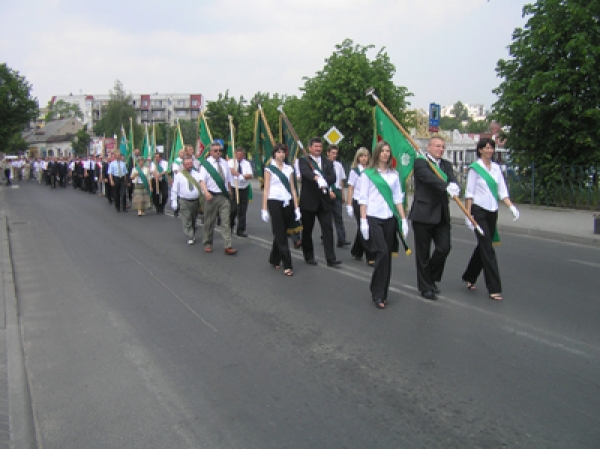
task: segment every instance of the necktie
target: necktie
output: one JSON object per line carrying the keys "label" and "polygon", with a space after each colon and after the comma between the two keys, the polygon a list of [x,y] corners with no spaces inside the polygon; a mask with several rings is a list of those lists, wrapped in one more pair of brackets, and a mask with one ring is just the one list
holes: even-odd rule
{"label": "necktie", "polygon": [[238,164],[238,172],[241,176],[243,173],[242,166],[242,162],[241,160]]}
{"label": "necktie", "polygon": [[122,172],[121,165],[120,161],[117,162],[118,172],[118,176],[121,177],[122,177]]}
{"label": "necktie", "polygon": [[220,162],[220,160],[217,160],[217,166],[218,172],[221,177],[223,180],[223,182],[225,182],[225,178]]}

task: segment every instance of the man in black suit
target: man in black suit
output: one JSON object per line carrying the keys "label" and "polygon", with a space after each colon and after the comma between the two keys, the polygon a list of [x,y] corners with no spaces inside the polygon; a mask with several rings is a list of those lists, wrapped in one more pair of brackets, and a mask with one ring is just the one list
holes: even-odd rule
{"label": "man in black suit", "polygon": [[[441,281],[446,259],[451,249],[450,231],[451,231],[448,195],[454,196],[459,195],[460,191],[450,162],[442,158],[445,148],[445,141],[439,137],[433,137],[428,142],[426,158],[416,158],[414,165],[414,199],[409,217],[412,221],[413,227],[418,287],[423,297],[432,300],[437,299],[436,293],[440,293],[436,283]],[[431,241],[434,241],[434,251],[430,255]]]}
{"label": "man in black suit", "polygon": [[68,168],[68,164],[66,160],[66,158],[62,158],[60,162],[59,163],[59,167],[58,171],[60,179],[60,184],[59,184],[61,188],[66,188],[67,178]]}
{"label": "man in black suit", "polygon": [[299,205],[302,213],[301,221],[303,226],[302,237],[302,244],[304,259],[309,265],[317,265],[314,255],[314,249],[312,237],[315,219],[318,218],[322,233],[327,265],[334,268],[341,263],[336,257],[333,244],[332,201],[330,195],[330,186],[336,182],[336,176],[332,162],[321,156],[322,148],[321,138],[315,137],[309,140],[309,154],[299,160],[299,167],[302,178],[302,186]]}
{"label": "man in black suit", "polygon": [[56,183],[58,172],[58,164],[55,158],[56,157],[51,157],[49,162],[48,165],[48,177],[49,181],[48,183],[51,187],[52,188],[56,188]]}

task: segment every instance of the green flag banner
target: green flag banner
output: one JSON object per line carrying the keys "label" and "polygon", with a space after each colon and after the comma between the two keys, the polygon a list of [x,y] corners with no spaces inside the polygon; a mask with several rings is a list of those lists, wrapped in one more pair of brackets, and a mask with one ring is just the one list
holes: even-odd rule
{"label": "green flag banner", "polygon": [[[374,109],[374,126],[373,149],[379,141],[384,140],[389,143],[392,153],[393,160],[392,165],[399,172],[401,184],[404,193],[406,193],[406,184],[407,180],[412,174],[414,166],[414,162],[417,156],[417,152],[409,142],[380,107],[376,106]],[[404,195],[404,206],[406,209],[407,203],[407,195]]]}
{"label": "green flag banner", "polygon": [[254,144],[253,159],[259,178],[262,184],[264,177],[264,166],[266,161],[270,158],[273,147],[270,137],[270,133],[268,125],[259,110],[257,110],[255,118],[254,139]]}
{"label": "green flag banner", "polygon": [[295,161],[298,157],[298,153],[299,147],[298,142],[295,140],[292,129],[288,125],[288,121],[283,119],[283,114],[280,114],[279,125],[280,123],[280,142],[284,143],[287,147],[289,152],[288,157],[289,163],[294,166]]}
{"label": "green flag banner", "polygon": [[170,156],[169,161],[168,170],[166,171],[170,172],[174,160],[178,157],[179,151],[183,149],[184,147],[183,139],[179,123],[178,123],[176,128]]}
{"label": "green flag banner", "polygon": [[145,132],[143,141],[142,146],[142,155],[144,159],[147,159],[149,155],[150,151],[149,147],[150,145],[148,132],[147,123],[145,126]]}
{"label": "green flag banner", "polygon": [[207,157],[212,139],[211,133],[207,123],[206,119],[202,113],[199,116],[198,132],[197,145],[197,157],[198,159]]}

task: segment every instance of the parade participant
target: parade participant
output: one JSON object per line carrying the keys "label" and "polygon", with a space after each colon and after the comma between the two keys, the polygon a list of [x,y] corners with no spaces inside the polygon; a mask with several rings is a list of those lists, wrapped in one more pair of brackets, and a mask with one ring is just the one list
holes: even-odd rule
{"label": "parade participant", "polygon": [[[502,290],[497,258],[492,244],[500,241],[497,232],[498,202],[502,201],[510,210],[515,220],[519,219],[519,212],[510,200],[504,178],[499,165],[492,161],[495,150],[495,141],[489,138],[481,138],[476,146],[478,160],[469,166],[465,196],[465,207],[482,229],[484,233],[475,232],[478,243],[472,255],[462,278],[469,290],[475,290],[475,284],[483,268],[486,287],[490,298],[494,300],[502,300]],[[465,218],[467,226],[474,232],[475,228],[469,219]]]}
{"label": "parade participant", "polygon": [[117,212],[120,212],[122,207],[123,212],[127,212],[126,204],[126,200],[128,179],[127,168],[124,160],[124,156],[117,153],[115,153],[115,157],[109,167],[108,172],[115,205]]}
{"label": "parade participant", "polygon": [[[442,158],[445,150],[445,141],[439,137],[432,137],[428,143],[426,156],[416,158],[414,165],[414,195],[412,207],[409,216],[413,225],[418,290],[425,299],[436,300],[439,293],[437,282],[441,281],[446,259],[451,249],[451,227],[448,195],[453,196],[459,195],[460,191],[450,162]],[[430,255],[431,242],[435,243],[434,250]]]}
{"label": "parade participant", "polygon": [[179,204],[180,215],[182,222],[183,230],[189,246],[195,243],[196,221],[198,217],[199,205],[200,183],[200,173],[193,169],[193,158],[184,154],[180,168],[174,178],[171,190],[171,206],[174,210]]}
{"label": "parade participant", "polygon": [[337,235],[337,247],[340,248],[350,244],[350,242],[346,240],[346,233],[343,218],[342,210],[344,202],[344,182],[347,178],[342,164],[337,160],[339,153],[339,149],[337,145],[330,145],[327,150],[327,159],[332,162],[336,176],[336,180],[330,191],[330,196],[332,200],[332,210],[333,222],[335,226]]}
{"label": "parade participant", "polygon": [[146,209],[151,205],[149,191],[150,187],[149,183],[150,173],[149,169],[145,166],[145,162],[144,158],[140,156],[137,160],[137,166],[134,167],[131,174],[131,181],[134,186],[134,192],[132,200],[132,208],[137,209],[138,213],[138,216],[144,216]]}
{"label": "parade participant", "polygon": [[51,187],[52,188],[56,188],[56,183],[58,172],[58,164],[55,157],[51,156],[49,161],[47,170],[48,176],[48,183]]}
{"label": "parade participant", "polygon": [[293,276],[292,260],[287,238],[287,230],[293,226],[294,220],[300,221],[301,217],[296,191],[294,185],[294,171],[292,167],[284,162],[286,155],[286,149],[283,144],[279,143],[274,146],[271,158],[271,164],[266,166],[264,172],[264,187],[261,217],[263,221],[268,222],[270,216],[272,223],[272,230],[274,238],[268,262],[277,270],[282,262],[285,276]]}
{"label": "parade participant", "polygon": [[85,171],[84,166],[84,161],[78,156],[76,160],[75,168],[76,176],[76,188],[83,190],[84,188],[84,175]]}
{"label": "parade participant", "polygon": [[48,162],[49,158],[43,157],[41,162],[42,176],[41,182],[46,185],[49,185],[49,179],[47,170],[48,166]]}
{"label": "parade participant", "polygon": [[249,198],[249,181],[252,177],[252,168],[249,162],[245,157],[245,151],[242,147],[238,147],[235,152],[235,157],[228,161],[235,188],[231,200],[231,206],[230,225],[232,234],[237,216],[238,221],[237,226],[237,236],[242,237],[247,237],[246,228],[246,216]]}
{"label": "parade participant", "polygon": [[212,252],[213,236],[217,215],[220,217],[222,225],[222,234],[225,248],[224,251],[226,255],[233,255],[237,253],[237,250],[232,248],[231,233],[231,228],[229,222],[230,211],[231,181],[231,173],[226,161],[221,158],[221,152],[222,148],[221,144],[217,142],[213,142],[210,146],[210,156],[206,159],[201,160],[200,179],[200,185],[205,201],[203,237],[204,252]]}
{"label": "parade participant", "polygon": [[360,231],[370,251],[374,254],[375,262],[370,287],[372,298],[377,308],[383,309],[386,305],[391,275],[391,261],[392,253],[397,253],[399,247],[397,235],[399,228],[405,239],[408,234],[408,225],[403,206],[403,200],[404,194],[401,188],[398,172],[392,167],[392,157],[390,145],[385,141],[379,141],[373,152],[373,157],[369,168],[363,171],[360,180],[360,196],[358,201],[360,205]]}
{"label": "parade participant", "polygon": [[36,180],[37,180],[40,185],[42,181],[43,170],[42,169],[42,161],[40,158],[36,158],[35,168],[36,172],[35,174],[36,176]]}
{"label": "parade participant", "polygon": [[156,151],[155,158],[150,167],[150,173],[152,177],[152,195],[153,203],[156,209],[156,214],[164,214],[164,210],[168,199],[168,187],[169,181],[167,172],[168,168],[168,163],[162,159],[162,153]]}
{"label": "parade participant", "polygon": [[67,184],[68,167],[68,163],[65,156],[65,158],[61,158],[58,168],[58,172],[60,180],[59,186],[62,188],[66,188]]}
{"label": "parade participant", "polygon": [[102,178],[104,186],[104,194],[107,199],[109,204],[113,203],[112,189],[111,186],[108,172],[110,164],[114,159],[114,154],[111,154],[110,158],[105,156],[105,161],[103,162],[102,173]]}
{"label": "parade participant", "polygon": [[336,177],[332,162],[321,156],[322,148],[321,138],[315,137],[309,140],[309,155],[300,159],[299,166],[302,178],[302,187],[300,195],[300,205],[303,229],[302,236],[302,246],[305,262],[310,265],[317,265],[314,254],[312,235],[315,219],[318,218],[321,229],[327,263],[329,267],[334,267],[342,263],[336,257],[333,244],[332,201],[329,194],[330,186],[335,183]]}
{"label": "parade participant", "polygon": [[6,185],[7,187],[12,185],[12,164],[6,159],[4,159],[2,163],[4,173],[6,180]]}
{"label": "parade participant", "polygon": [[[173,177],[174,178],[179,171],[183,168],[183,159],[186,153],[185,149],[181,149],[178,153],[178,157],[174,160],[171,166],[171,169]],[[176,208],[174,208],[174,217],[177,218],[179,217],[179,208],[180,210],[178,203],[176,203]]]}
{"label": "parade participant", "polygon": [[362,260],[363,254],[366,254],[367,264],[372,267],[375,265],[374,257],[366,248],[360,229],[360,206],[358,202],[360,195],[360,177],[363,171],[367,168],[370,163],[370,154],[366,147],[361,147],[356,153],[354,159],[348,178],[348,188],[346,209],[349,217],[355,217],[357,224],[357,230],[353,245],[350,250],[351,255],[357,260]]}

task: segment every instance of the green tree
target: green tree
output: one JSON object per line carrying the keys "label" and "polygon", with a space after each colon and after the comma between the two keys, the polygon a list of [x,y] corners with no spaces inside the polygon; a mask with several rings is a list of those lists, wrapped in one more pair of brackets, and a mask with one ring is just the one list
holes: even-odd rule
{"label": "green tree", "polygon": [[16,132],[18,133],[13,134],[4,150],[5,153],[10,154],[16,154],[25,153],[29,146],[22,136],[20,132]]}
{"label": "green tree", "polygon": [[405,100],[411,95],[405,87],[396,86],[392,80],[396,70],[383,48],[378,51],[373,60],[369,59],[368,53],[374,46],[354,45],[353,40],[347,39],[340,44],[336,45],[334,53],[327,59],[324,68],[311,78],[305,77],[305,83],[301,90],[304,92],[301,103],[295,105],[301,115],[293,120],[294,126],[302,131],[301,137],[321,136],[334,124],[345,137],[340,144],[341,158],[349,161],[359,146],[371,147],[373,132],[373,100],[365,96],[365,90],[373,86],[377,95],[397,119],[407,128],[415,125],[409,122],[406,110],[409,103]]}
{"label": "green tree", "polygon": [[86,125],[76,133],[75,137],[72,141],[71,145],[74,153],[78,155],[87,155],[89,151],[91,141],[91,137],[87,131],[87,125]]}
{"label": "green tree", "polygon": [[600,164],[600,152],[597,145],[600,140],[600,83],[598,77],[600,70],[600,2],[584,0],[539,0],[523,8],[523,16],[530,16],[524,28],[517,28],[513,33],[513,43],[508,47],[512,59],[498,61],[496,72],[504,80],[494,91],[500,99],[494,104],[495,116],[499,122],[508,127],[506,146],[511,149],[511,157],[523,165],[535,160],[536,181],[540,180],[547,185],[555,181],[560,174],[560,167],[565,164]]}
{"label": "green tree", "polygon": [[94,127],[94,133],[99,136],[104,135],[109,136],[116,135],[119,141],[121,138],[121,128],[124,128],[128,138],[131,118],[134,128],[134,147],[139,148],[142,144],[144,133],[144,128],[136,122],[137,117],[131,96],[125,91],[121,82],[117,79],[113,89],[110,93],[110,99],[106,107],[103,107],[102,114],[102,118],[98,121]]}
{"label": "green tree", "polygon": [[79,118],[83,121],[84,115],[80,108],[78,104],[65,102],[64,100],[58,100],[56,103],[52,104],[52,101],[49,101],[47,106],[48,112],[45,116],[45,121],[46,123],[56,119],[73,118]]}
{"label": "green tree", "polygon": [[480,134],[489,132],[490,123],[488,119],[484,120],[477,121],[470,119],[464,128],[466,133]]}
{"label": "green tree", "polygon": [[38,112],[38,103],[37,98],[31,98],[31,86],[23,76],[19,75],[19,72],[12,69],[3,62],[0,66],[0,148],[7,148],[10,143],[15,138],[15,134],[19,133],[27,126],[29,122],[36,119]]}
{"label": "green tree", "polygon": [[469,120],[469,113],[468,109],[461,101],[457,101],[454,105],[452,110],[451,112],[454,116],[456,118],[460,121],[465,121]]}
{"label": "green tree", "polygon": [[443,130],[452,131],[456,129],[460,132],[464,132],[464,128],[461,120],[455,117],[450,117],[446,116],[440,118],[439,128]]}

